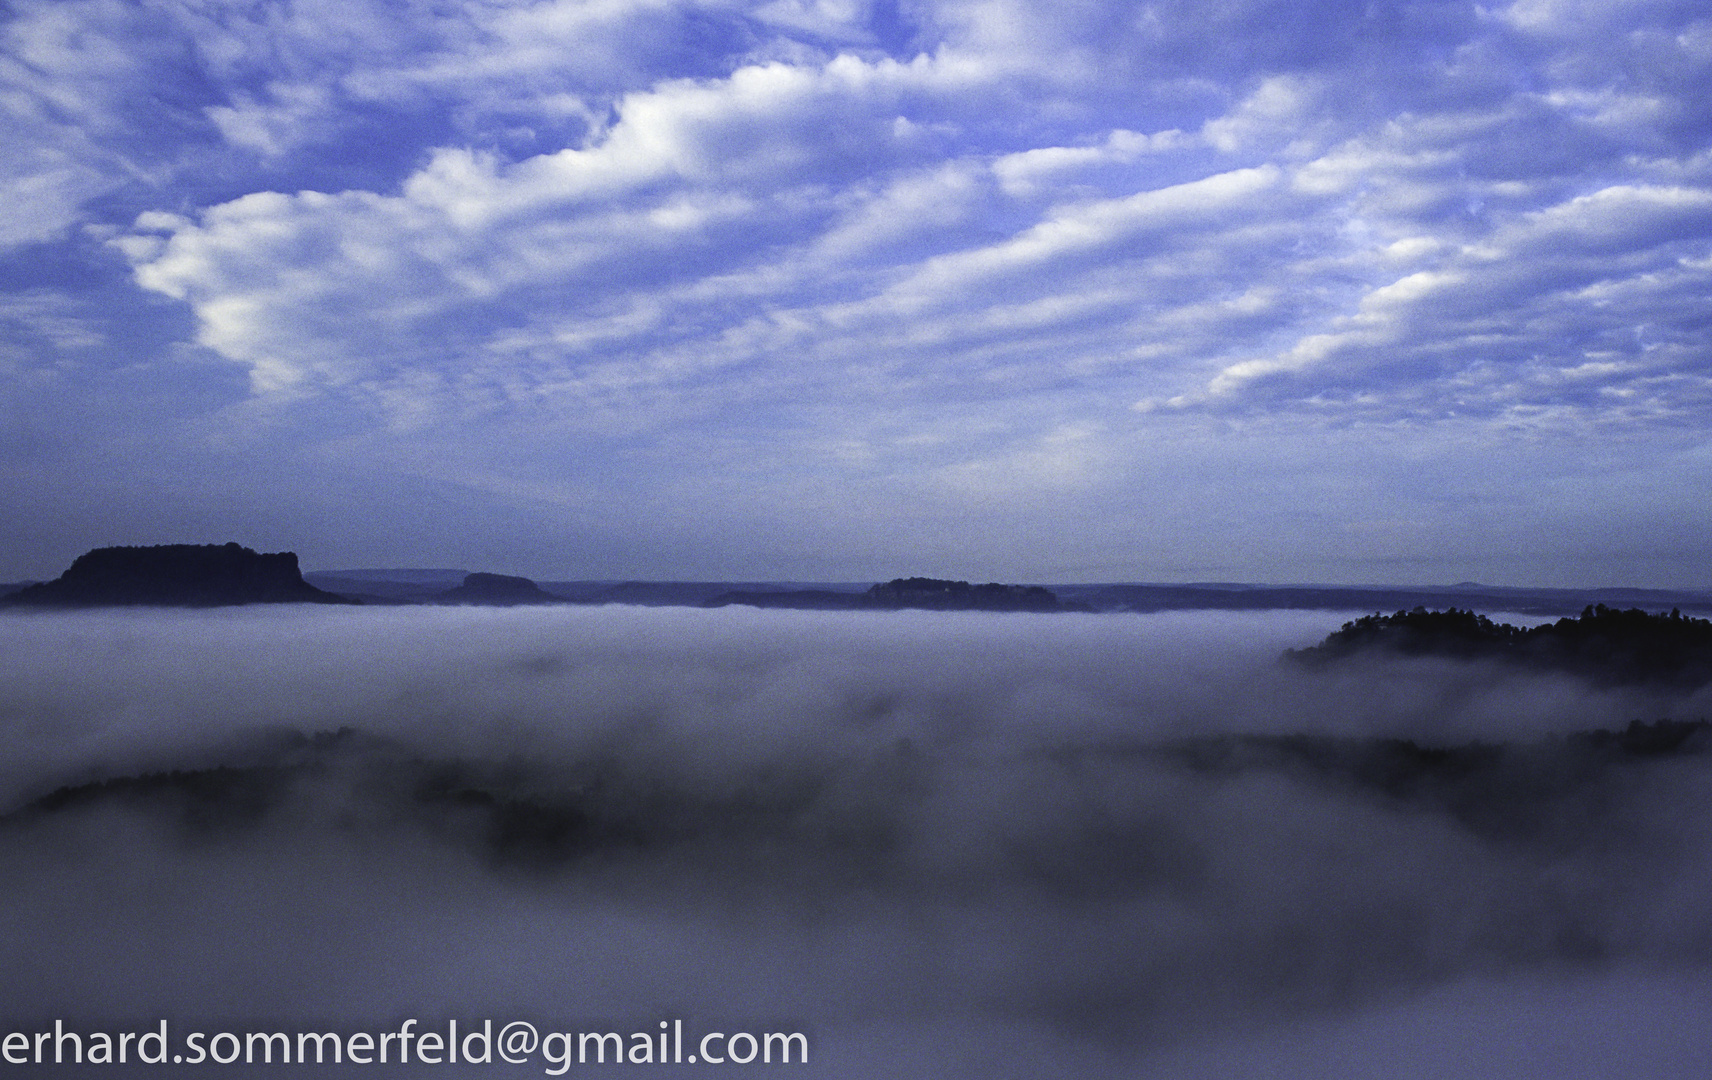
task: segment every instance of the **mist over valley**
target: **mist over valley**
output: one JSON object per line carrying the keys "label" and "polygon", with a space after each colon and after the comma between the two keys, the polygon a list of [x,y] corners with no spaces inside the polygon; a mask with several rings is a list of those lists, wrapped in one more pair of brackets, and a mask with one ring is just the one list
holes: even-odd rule
{"label": "mist over valley", "polygon": [[[147,1030],[396,1029],[402,1019],[528,1019],[544,1030],[643,1030],[675,1017],[698,1030],[804,1031],[813,1050],[805,1075],[1397,1075],[1546,1076],[1697,1076],[1712,1039],[1672,1020],[1712,1003],[1712,834],[1706,688],[1613,684],[1495,662],[1375,653],[1315,670],[1281,660],[1355,614],[1302,611],[1060,615],[945,611],[848,612],[635,606],[361,607],[282,605],[191,610],[125,609],[0,615],[8,662],[0,679],[0,856],[7,872],[4,1009],[10,1029]],[[432,1069],[531,1073],[540,1064]]]}

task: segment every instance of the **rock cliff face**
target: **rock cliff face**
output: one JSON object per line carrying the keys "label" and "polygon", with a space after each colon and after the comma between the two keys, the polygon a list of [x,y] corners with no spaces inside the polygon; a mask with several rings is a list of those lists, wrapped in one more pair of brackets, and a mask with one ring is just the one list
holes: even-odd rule
{"label": "rock cliff face", "polygon": [[322,603],[347,604],[356,602],[318,589],[302,580],[295,552],[262,554],[233,542],[222,545],[171,545],[98,548],[79,557],[57,580],[29,586],[0,600],[2,605],[39,607],[156,606],[205,607],[263,603]]}

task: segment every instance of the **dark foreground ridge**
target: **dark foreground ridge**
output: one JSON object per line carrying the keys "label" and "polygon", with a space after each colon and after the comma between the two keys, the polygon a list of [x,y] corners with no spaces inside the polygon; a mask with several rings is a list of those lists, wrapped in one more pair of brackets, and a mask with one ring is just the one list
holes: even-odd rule
{"label": "dark foreground ridge", "polygon": [[861,594],[827,590],[741,591],[726,592],[707,601],[704,606],[717,607],[738,604],[758,607],[824,610],[897,610],[1058,612],[1094,610],[1086,604],[1065,602],[1045,587],[991,583],[975,585],[965,581],[912,577],[876,584]]}
{"label": "dark foreground ridge", "polygon": [[1465,610],[1430,611],[1420,607],[1388,616],[1374,614],[1346,624],[1315,647],[1286,651],[1286,658],[1310,666],[1322,666],[1374,654],[1444,657],[1463,660],[1490,660],[1543,670],[1566,671],[1609,685],[1660,684],[1691,689],[1712,682],[1712,621],[1684,617],[1674,610],[1669,615],[1653,615],[1637,609],[1613,610],[1601,604],[1587,607],[1581,615],[1523,630]]}
{"label": "dark foreground ridge", "polygon": [[223,545],[171,545],[97,548],[79,557],[57,580],[28,586],[0,600],[5,605],[56,608],[115,606],[209,607],[261,603],[305,603],[348,604],[357,602],[319,589],[302,580],[295,552],[262,554],[231,541]]}
{"label": "dark foreground ridge", "polygon": [[1633,721],[1624,729],[1583,731],[1532,742],[1471,743],[1451,746],[1423,746],[1409,739],[1340,737],[1325,735],[1231,735],[1186,739],[1168,745],[1164,753],[1197,772],[1224,777],[1257,771],[1282,772],[1308,783],[1365,794],[1391,804],[1446,812],[1469,833],[1490,839],[1517,838],[1564,828],[1572,832],[1600,813],[1600,802],[1609,795],[1607,781],[1648,763],[1705,756],[1712,747],[1712,722],[1662,720],[1652,723]]}
{"label": "dark foreground ridge", "polygon": [[[211,840],[248,832],[281,820],[322,820],[306,808],[319,801],[339,808],[338,819],[354,829],[362,823],[401,822],[488,862],[540,870],[714,842],[723,859],[750,846],[775,861],[780,843],[804,843],[836,858],[885,860],[898,836],[874,820],[817,819],[810,811],[839,790],[840,775],[807,772],[783,784],[762,781],[722,794],[633,773],[609,757],[548,770],[523,760],[489,761],[422,754],[399,742],[346,730],[319,733],[273,732],[216,764],[114,777],[60,787],[0,814],[0,835],[60,816],[114,807],[141,812],[189,840]],[[1405,739],[1316,735],[1219,735],[1156,743],[1046,751],[1080,768],[1161,767],[1218,784],[1247,775],[1267,774],[1376,807],[1446,815],[1468,835],[1486,840],[1576,843],[1624,792],[1633,792],[1638,771],[1666,762],[1704,762],[1712,746],[1712,723],[1662,720],[1527,741],[1427,747]],[[883,772],[919,788],[931,767],[914,748],[904,746]],[[1050,851],[1013,853],[1051,868]]]}

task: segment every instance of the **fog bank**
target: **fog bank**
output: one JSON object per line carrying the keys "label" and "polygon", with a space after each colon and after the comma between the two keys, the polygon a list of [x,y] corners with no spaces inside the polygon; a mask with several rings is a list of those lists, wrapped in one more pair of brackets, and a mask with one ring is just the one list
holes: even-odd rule
{"label": "fog bank", "polygon": [[[613,608],[250,609],[16,615],[1,619],[0,723],[9,750],[0,769],[2,924],[0,1011],[10,1025],[221,1030],[397,1027],[402,1018],[527,1019],[545,1030],[641,1030],[673,1017],[704,1030],[804,1030],[815,1049],[806,1076],[1299,1075],[1701,1075],[1712,1038],[1669,1022],[1712,1001],[1712,774],[1703,755],[1544,766],[1517,795],[1524,826],[1495,830],[1431,797],[1280,759],[1209,771],[1173,749],[1227,734],[1535,743],[1555,733],[1712,714],[1704,698],[1593,689],[1574,679],[1401,659],[1316,674],[1276,662],[1281,649],[1314,643],[1345,617],[1313,612],[1061,616]],[[538,1074],[539,1066],[465,1066],[471,1075]]]}

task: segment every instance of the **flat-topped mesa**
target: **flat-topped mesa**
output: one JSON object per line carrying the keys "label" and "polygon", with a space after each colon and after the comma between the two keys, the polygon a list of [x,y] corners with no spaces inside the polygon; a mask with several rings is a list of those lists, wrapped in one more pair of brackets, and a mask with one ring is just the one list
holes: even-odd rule
{"label": "flat-topped mesa", "polygon": [[873,585],[866,594],[874,606],[884,608],[914,608],[936,610],[1025,611],[1050,611],[1071,610],[1054,593],[1044,587],[992,583],[973,585],[968,582],[916,577],[910,577]]}
{"label": "flat-topped mesa", "polygon": [[471,604],[509,606],[531,604],[557,604],[565,601],[544,591],[531,579],[514,576],[478,572],[467,574],[462,584],[439,594],[433,598],[433,602],[445,604]]}
{"label": "flat-topped mesa", "polygon": [[316,588],[303,580],[295,552],[260,553],[232,542],[222,545],[170,545],[97,548],[79,557],[57,580],[30,586],[0,601],[8,605],[62,608],[116,606],[212,607],[258,603],[302,603],[353,604],[358,602]]}

